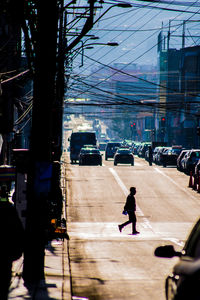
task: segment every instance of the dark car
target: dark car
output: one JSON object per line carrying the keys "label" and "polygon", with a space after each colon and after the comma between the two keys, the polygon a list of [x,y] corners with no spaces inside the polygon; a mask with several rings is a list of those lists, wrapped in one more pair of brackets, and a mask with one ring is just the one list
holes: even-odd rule
{"label": "dark car", "polygon": [[108,158],[113,158],[116,151],[121,145],[121,142],[108,142],[106,146],[105,153],[105,160],[108,160]]}
{"label": "dark car", "polygon": [[199,179],[200,175],[200,174],[200,158],[195,166],[195,173],[193,173],[197,176],[195,177]]}
{"label": "dark car", "polygon": [[166,258],[179,257],[179,261],[174,266],[171,274],[166,277],[165,284],[165,292],[167,300],[200,300],[200,291],[199,287],[200,281],[200,218],[194,226],[182,250],[183,251],[176,251],[172,245],[160,246],[155,249],[155,256],[160,257]]}
{"label": "dark car", "polygon": [[100,152],[99,149],[91,148],[82,148],[79,155],[79,165],[102,165],[102,157]]}
{"label": "dark car", "polygon": [[190,150],[182,150],[180,154],[177,159],[177,170],[182,171],[183,171],[182,165],[181,162],[183,158],[187,152],[188,151]]}
{"label": "dark car", "polygon": [[95,146],[97,142],[95,132],[91,131],[78,131],[76,132],[72,132],[72,133],[68,140],[70,141],[70,157],[71,163],[73,163],[79,160],[79,156],[81,148],[82,148],[87,144]]}
{"label": "dark car", "polygon": [[138,152],[138,157],[145,158],[145,153],[148,149],[148,147],[152,144],[148,143],[144,143],[139,147]]}
{"label": "dark car", "polygon": [[197,164],[200,158],[200,149],[192,149],[188,151],[187,151],[185,155],[184,156],[181,161],[181,165],[183,169],[183,173],[184,172],[187,174],[191,173],[190,172],[194,173],[196,164]]}
{"label": "dark car", "polygon": [[177,164],[177,159],[180,154],[182,150],[182,147],[177,147],[179,146],[174,147],[174,145],[172,148],[167,150],[167,151],[162,154],[162,163],[163,167],[166,167],[167,165],[176,166]]}
{"label": "dark car", "polygon": [[134,156],[131,150],[127,148],[119,148],[116,152],[114,156],[114,165],[117,165],[118,163],[127,164],[131,164],[133,167],[134,163]]}
{"label": "dark car", "polygon": [[169,150],[173,148],[171,147],[161,147],[158,151],[155,159],[155,163],[158,165],[162,165],[163,163],[163,155]]}
{"label": "dark car", "polygon": [[160,146],[158,146],[154,148],[153,153],[153,162],[156,163],[157,159],[157,155],[160,150],[162,147]]}

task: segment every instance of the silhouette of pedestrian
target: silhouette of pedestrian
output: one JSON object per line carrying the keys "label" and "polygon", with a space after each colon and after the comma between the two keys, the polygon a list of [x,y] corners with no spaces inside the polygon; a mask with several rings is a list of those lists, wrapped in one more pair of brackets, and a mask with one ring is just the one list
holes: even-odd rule
{"label": "silhouette of pedestrian", "polygon": [[152,166],[153,158],[153,151],[151,146],[149,146],[149,165]]}
{"label": "silhouette of pedestrian", "polygon": [[1,229],[0,234],[1,242],[0,253],[1,265],[1,274],[2,274],[0,282],[0,300],[7,300],[12,273],[12,262],[20,258],[23,252],[24,244],[24,231],[23,227],[16,210],[14,206],[8,199],[7,187],[3,185],[0,189],[0,227]]}
{"label": "silhouette of pedestrian", "polygon": [[132,223],[132,234],[136,234],[140,233],[136,230],[136,213],[135,215],[136,207],[136,201],[134,195],[135,197],[136,192],[136,188],[134,187],[130,187],[130,193],[127,197],[126,202],[124,207],[124,211],[126,211],[128,213],[129,219],[128,221],[120,225],[118,225],[119,231],[121,232],[123,228],[124,227],[129,224]]}

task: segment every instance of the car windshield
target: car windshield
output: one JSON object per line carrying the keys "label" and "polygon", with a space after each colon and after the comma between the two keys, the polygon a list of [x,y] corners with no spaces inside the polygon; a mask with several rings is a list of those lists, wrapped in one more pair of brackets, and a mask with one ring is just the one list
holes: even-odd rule
{"label": "car windshield", "polygon": [[100,153],[99,150],[95,149],[91,149],[90,152],[91,153],[99,154]]}
{"label": "car windshield", "polygon": [[182,149],[173,149],[171,150],[172,154],[180,154],[181,150]]}
{"label": "car windshield", "polygon": [[110,148],[114,148],[122,146],[121,145],[121,143],[110,143],[106,145]]}
{"label": "car windshield", "polygon": [[194,158],[200,158],[200,152],[198,151],[194,151],[196,152],[191,152],[191,157]]}
{"label": "car windshield", "polygon": [[118,149],[117,152],[117,154],[129,154],[132,152],[128,149]]}
{"label": "car windshield", "polygon": [[81,149],[80,153],[82,154],[89,153],[90,153],[90,149]]}

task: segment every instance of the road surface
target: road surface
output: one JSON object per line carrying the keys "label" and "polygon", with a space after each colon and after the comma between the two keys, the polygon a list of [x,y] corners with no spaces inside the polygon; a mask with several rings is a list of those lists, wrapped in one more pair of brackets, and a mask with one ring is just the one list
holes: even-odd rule
{"label": "road surface", "polygon": [[[199,216],[200,206],[200,194],[188,188],[189,177],[178,171],[173,167],[151,166],[143,159],[135,157],[135,165],[113,165],[113,160],[103,161],[103,166],[87,166],[71,165],[67,153],[66,170],[67,200],[66,207],[68,233],[70,237],[69,246],[73,299],[107,300],[111,299],[116,300],[165,300],[164,287],[165,278],[170,272],[177,259],[162,259],[154,256],[154,250],[158,245],[173,244],[177,251],[181,249],[192,226]],[[136,198],[137,206],[137,230],[141,233],[136,236],[131,235],[131,225],[129,225],[120,233],[117,225],[126,221],[128,217],[121,214],[130,186],[135,186],[137,190]]]}

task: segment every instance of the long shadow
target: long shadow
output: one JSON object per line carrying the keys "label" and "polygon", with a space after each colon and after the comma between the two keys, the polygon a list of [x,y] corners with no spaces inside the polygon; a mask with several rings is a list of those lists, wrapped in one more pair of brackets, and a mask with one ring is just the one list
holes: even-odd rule
{"label": "long shadow", "polygon": [[29,298],[34,300],[38,299],[55,300],[57,299],[53,297],[50,297],[48,292],[48,288],[57,288],[56,284],[51,283],[51,284],[45,282],[47,281],[43,280],[36,284],[26,285],[26,287],[31,298]]}
{"label": "long shadow", "polygon": [[21,276],[18,276],[18,281],[15,287],[10,289],[8,298],[9,300],[14,299],[23,299],[40,300],[38,299],[49,300],[58,300],[55,298],[50,296],[48,292],[48,288],[57,288],[56,284],[51,283],[51,284],[45,282],[45,280],[41,280],[40,282],[33,284],[25,284],[24,282],[24,286],[27,290],[27,293],[24,292],[24,288],[23,291],[23,292],[15,294],[13,292],[15,290],[20,289],[21,281]]}

